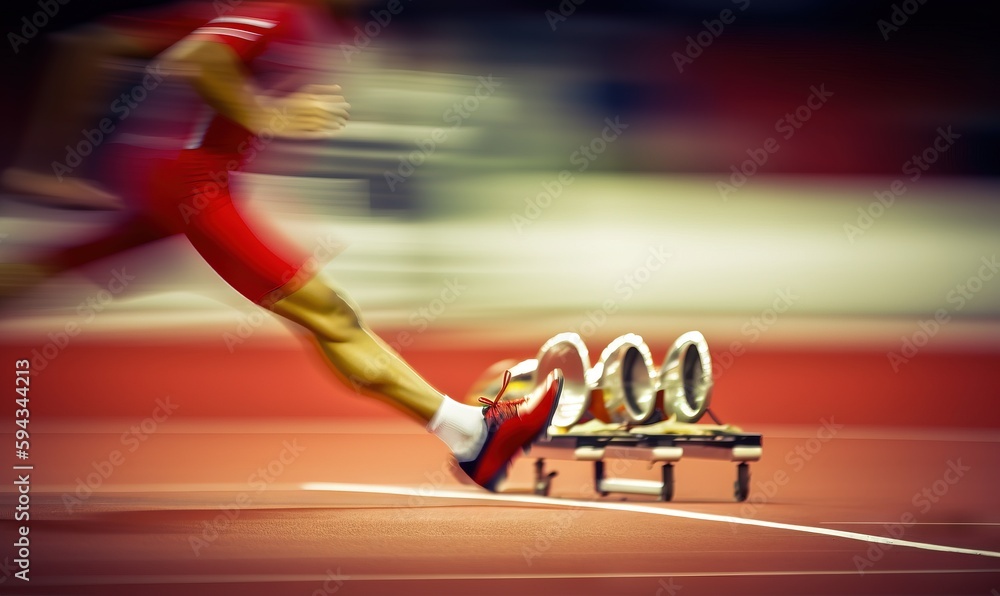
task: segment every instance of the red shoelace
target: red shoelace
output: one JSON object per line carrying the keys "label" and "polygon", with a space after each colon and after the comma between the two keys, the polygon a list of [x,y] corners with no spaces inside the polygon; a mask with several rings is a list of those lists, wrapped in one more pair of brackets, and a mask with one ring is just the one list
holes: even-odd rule
{"label": "red shoelace", "polygon": [[483,414],[489,427],[491,430],[508,419],[517,415],[518,406],[524,403],[527,399],[523,398],[508,400],[501,400],[511,378],[511,374],[508,369],[504,375],[501,387],[493,400],[485,397],[480,397],[479,402],[484,405]]}

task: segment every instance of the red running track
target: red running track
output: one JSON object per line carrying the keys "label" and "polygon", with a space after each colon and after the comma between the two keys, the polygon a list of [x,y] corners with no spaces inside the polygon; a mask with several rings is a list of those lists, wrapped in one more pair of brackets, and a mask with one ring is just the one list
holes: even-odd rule
{"label": "red running track", "polygon": [[[1000,559],[990,556],[936,551],[812,533],[836,530],[964,549],[996,550],[1000,542],[1000,515],[995,507],[1000,456],[995,437],[869,438],[845,428],[815,444],[816,435],[768,438],[763,461],[753,465],[752,498],[746,503],[731,502],[732,463],[684,460],[677,464],[675,501],[666,505],[643,497],[595,496],[587,463],[549,461],[558,471],[551,500],[519,503],[530,480],[531,458],[520,459],[511,478],[512,491],[496,497],[460,486],[448,473],[444,451],[435,439],[398,424],[336,423],[325,433],[306,423],[268,431],[229,424],[168,426],[169,422],[131,453],[111,423],[85,433],[45,432],[37,435],[32,497],[30,586],[7,576],[4,587],[25,594],[423,594],[672,594],[850,594],[987,594],[1000,584]],[[626,477],[653,478],[644,465],[612,461],[608,467]],[[14,537],[13,494],[4,493],[3,536]],[[734,517],[731,521],[655,515],[635,508]],[[745,524],[779,522],[803,527],[790,529]],[[116,465],[108,465],[114,451],[122,453]]]}
{"label": "red running track", "polygon": [[[522,502],[531,479],[531,459],[522,459],[513,469],[510,492],[496,498],[459,485],[447,472],[447,453],[438,441],[382,405],[330,386],[325,371],[289,341],[229,354],[223,344],[131,339],[127,342],[75,342],[33,378],[30,528],[30,583],[13,578],[16,534],[14,476],[3,483],[3,593],[22,594],[616,594],[993,594],[1000,589],[1000,543],[998,417],[978,389],[989,386],[991,354],[921,354],[901,373],[891,373],[881,353],[749,352],[724,372],[714,404],[723,418],[765,435],[764,459],[754,465],[750,502],[732,503],[733,464],[685,459],[677,465],[675,502],[664,505],[643,497],[595,496],[587,463],[549,461],[559,472],[550,501]],[[448,391],[459,396],[484,367],[503,357],[530,355],[464,347],[455,351],[431,346],[406,353],[415,366]],[[612,474],[654,479],[658,472],[638,463],[611,462]],[[5,361],[16,357],[32,344],[2,346]],[[926,546],[882,545],[878,537],[894,537]]]}

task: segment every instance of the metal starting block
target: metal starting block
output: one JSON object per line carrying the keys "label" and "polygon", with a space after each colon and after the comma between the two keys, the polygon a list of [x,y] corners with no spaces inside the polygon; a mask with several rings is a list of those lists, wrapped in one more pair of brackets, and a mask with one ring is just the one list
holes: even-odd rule
{"label": "metal starting block", "polygon": [[[502,399],[518,399],[530,393],[552,370],[561,369],[565,381],[548,431],[531,445],[531,453],[535,460],[534,494],[548,496],[556,471],[546,471],[546,460],[593,461],[595,490],[603,496],[613,493],[652,495],[669,502],[674,496],[674,464],[685,458],[731,461],[736,463],[735,501],[746,501],[750,488],[749,464],[762,457],[762,437],[729,425],[697,424],[708,410],[713,384],[710,353],[703,334],[693,330],[680,336],[671,347],[659,371],[654,369],[649,347],[638,334],[622,335],[607,346],[595,365],[591,367],[586,346],[576,333],[562,333],[546,341],[533,360],[499,362],[484,373],[468,397],[498,392],[497,371],[510,370],[513,376]],[[661,481],[607,477],[605,461],[619,459],[661,464]]]}
{"label": "metal starting block", "polygon": [[[716,436],[676,434],[644,434],[632,432],[625,435],[603,435],[567,433],[547,436],[532,445],[531,454],[535,458],[534,494],[548,496],[556,471],[546,472],[545,459],[594,462],[594,490],[603,496],[613,493],[625,493],[657,496],[664,501],[672,500],[674,492],[673,465],[684,458],[724,460],[738,463],[733,495],[738,502],[748,498],[750,483],[749,462],[758,461],[762,454],[762,436],[758,434],[735,433]],[[661,481],[606,477],[604,460],[623,459],[661,464]]]}

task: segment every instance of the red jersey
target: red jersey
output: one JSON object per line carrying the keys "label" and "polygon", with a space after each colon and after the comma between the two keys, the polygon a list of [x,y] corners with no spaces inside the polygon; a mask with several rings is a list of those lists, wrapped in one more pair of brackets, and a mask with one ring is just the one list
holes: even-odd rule
{"label": "red jersey", "polygon": [[[274,42],[297,45],[307,45],[315,36],[314,28],[309,25],[317,19],[312,10],[296,4],[263,2],[259,3],[246,3],[235,6],[232,11],[212,19],[190,33],[190,37],[210,39],[226,45],[234,51],[250,75],[256,78],[265,75],[256,66],[257,59]],[[201,123],[201,130],[195,130],[187,148],[203,148],[214,152],[242,154],[246,152],[248,138],[253,136],[247,129],[221,114],[212,113],[210,117]]]}

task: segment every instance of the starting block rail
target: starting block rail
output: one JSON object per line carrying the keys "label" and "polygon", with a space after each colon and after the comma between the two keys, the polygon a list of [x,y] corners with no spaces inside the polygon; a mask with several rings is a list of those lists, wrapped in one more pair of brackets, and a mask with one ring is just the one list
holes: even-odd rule
{"label": "starting block rail", "polygon": [[[621,493],[657,496],[664,501],[672,500],[674,492],[673,465],[685,458],[721,460],[735,462],[737,470],[733,493],[736,501],[741,502],[747,499],[750,487],[749,463],[759,461],[762,455],[762,435],[749,433],[706,435],[665,434],[659,435],[634,432],[623,432],[612,434],[564,434],[548,435],[531,446],[531,454],[535,459],[534,494],[548,496],[556,471],[546,471],[545,460],[561,460],[594,462],[594,490],[603,496],[613,493]],[[605,470],[605,459],[624,459],[661,464],[661,481],[607,477]]]}

